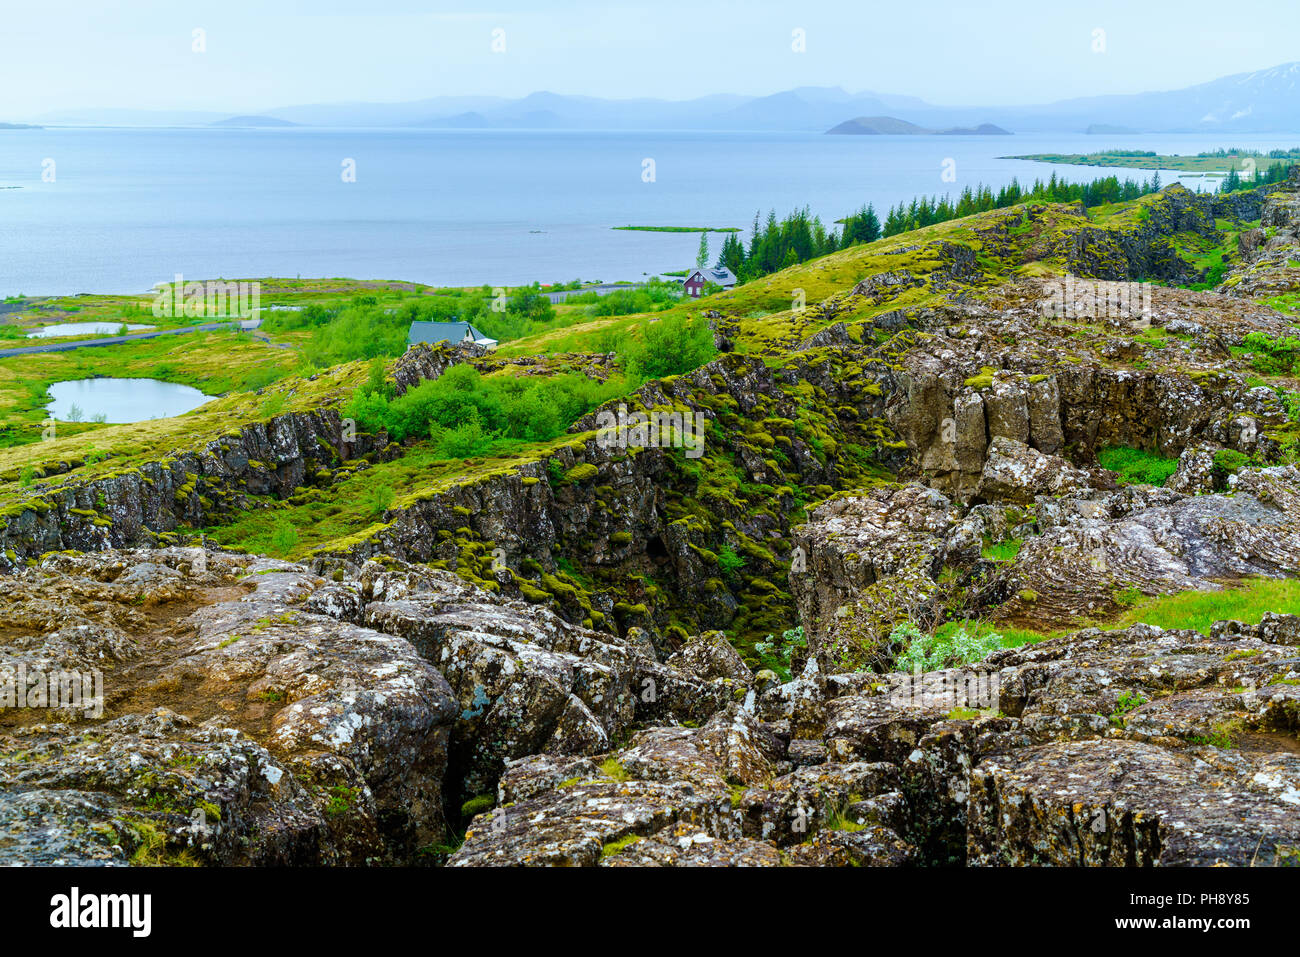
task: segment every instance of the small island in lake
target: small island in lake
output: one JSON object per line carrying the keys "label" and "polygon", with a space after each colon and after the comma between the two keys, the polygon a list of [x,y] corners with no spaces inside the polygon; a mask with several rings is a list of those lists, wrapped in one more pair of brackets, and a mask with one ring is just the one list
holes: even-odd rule
{"label": "small island in lake", "polygon": [[893,117],[875,116],[877,117],[860,117],[843,122],[827,131],[827,134],[868,135],[1013,135],[1008,131],[990,123],[985,123],[975,127],[958,127],[936,130],[927,128]]}
{"label": "small island in lake", "polygon": [[675,226],[631,225],[610,227],[617,230],[678,233],[702,232],[735,233],[741,230],[736,227]]}

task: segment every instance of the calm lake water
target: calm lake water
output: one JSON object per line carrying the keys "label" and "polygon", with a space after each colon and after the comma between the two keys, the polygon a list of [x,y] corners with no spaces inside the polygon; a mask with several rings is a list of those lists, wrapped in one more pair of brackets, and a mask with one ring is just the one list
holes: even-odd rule
{"label": "calm lake water", "polygon": [[156,328],[150,325],[114,323],[68,323],[44,327],[27,333],[27,338],[51,338],[87,335],[114,335],[126,324],[128,331],[136,331]]}
{"label": "calm lake water", "polygon": [[212,399],[193,387],[146,378],[92,378],[53,383],[48,390],[54,399],[46,408],[55,419],[69,422],[74,405],[81,412],[80,421],[89,421],[102,413],[107,423],[126,423],[176,416],[205,404]]}
{"label": "calm lake water", "polygon": [[[1088,180],[1110,171],[999,159],[1000,155],[1141,147],[1169,155],[1225,147],[1292,147],[1300,136],[1175,134],[1108,136],[1029,134],[1009,136],[829,136],[813,133],[581,132],[370,130],[84,129],[0,130],[0,295],[141,292],[180,273],[193,279],[284,276],[400,279],[452,285],[567,280],[629,281],[692,263],[699,235],[612,231],[624,224],[749,226],[756,210],[786,212],[806,204],[827,223],[871,201],[879,211],[916,195],[954,192],[980,181],[996,187],[1052,174]],[[956,183],[940,179],[946,159],[955,161]],[[343,182],[343,162],[356,163],[356,183]],[[645,159],[654,160],[655,181],[642,181]],[[53,160],[54,183],[41,181],[45,160]]]}

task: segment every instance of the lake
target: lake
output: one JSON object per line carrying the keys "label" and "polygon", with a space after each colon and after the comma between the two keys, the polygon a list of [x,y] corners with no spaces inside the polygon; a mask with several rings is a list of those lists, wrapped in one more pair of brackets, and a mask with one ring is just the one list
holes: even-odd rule
{"label": "lake", "polygon": [[[189,386],[144,378],[91,378],[53,383],[48,390],[54,400],[46,407],[53,418],[63,421],[90,421],[102,414],[107,423],[128,423],[179,415],[203,405],[212,398]],[[74,410],[79,410],[79,415],[73,418]]]}
{"label": "lake", "polygon": [[[1113,171],[1000,159],[1000,155],[1139,147],[1167,155],[1236,146],[1261,149],[1295,146],[1295,136],[1184,134],[1133,135],[1027,134],[1008,136],[828,136],[816,133],[491,131],[294,129],[53,129],[0,131],[0,188],[0,206],[0,295],[143,292],[180,272],[188,278],[325,277],[410,280],[443,285],[514,284],[573,280],[627,281],[693,263],[699,235],[612,230],[619,225],[704,225],[748,228],[757,210],[784,213],[807,204],[827,224],[870,201],[879,211],[920,194],[958,193],[964,186],[1059,176],[1085,181]],[[356,182],[343,182],[344,161],[355,161]],[[955,183],[940,178],[947,159],[955,161]],[[53,159],[54,182],[42,182],[42,163]],[[643,161],[654,160],[654,182],[643,181]]]}
{"label": "lake", "polygon": [[122,323],[88,323],[68,323],[43,327],[27,333],[27,338],[48,338],[67,337],[87,335],[116,335],[125,324],[129,332],[156,328],[149,325]]}

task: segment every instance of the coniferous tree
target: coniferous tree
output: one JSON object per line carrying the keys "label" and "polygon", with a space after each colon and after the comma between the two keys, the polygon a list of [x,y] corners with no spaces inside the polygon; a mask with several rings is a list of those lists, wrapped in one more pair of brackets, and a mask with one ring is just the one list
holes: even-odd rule
{"label": "coniferous tree", "polygon": [[881,224],[872,204],[868,204],[864,211],[861,231],[862,241],[869,243],[878,240],[882,234]]}
{"label": "coniferous tree", "polygon": [[717,266],[729,269],[734,274],[739,277],[745,261],[745,252],[743,244],[735,233],[730,233],[724,241],[718,259]]}

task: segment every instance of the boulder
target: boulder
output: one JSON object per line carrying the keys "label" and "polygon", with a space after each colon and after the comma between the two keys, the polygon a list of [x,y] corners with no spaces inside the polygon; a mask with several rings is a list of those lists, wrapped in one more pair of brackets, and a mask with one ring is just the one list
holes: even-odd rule
{"label": "boulder", "polygon": [[683,648],[668,658],[665,665],[706,681],[717,678],[728,679],[745,685],[752,680],[753,674],[740,655],[721,631],[711,631],[688,639]]}
{"label": "boulder", "polygon": [[1019,441],[999,436],[991,442],[975,495],[984,500],[1030,504],[1040,494],[1059,494],[1088,487],[1088,475],[1058,456],[1044,454]]}

